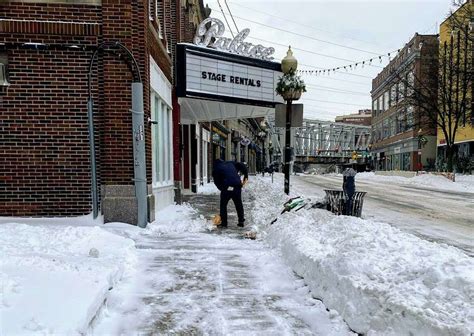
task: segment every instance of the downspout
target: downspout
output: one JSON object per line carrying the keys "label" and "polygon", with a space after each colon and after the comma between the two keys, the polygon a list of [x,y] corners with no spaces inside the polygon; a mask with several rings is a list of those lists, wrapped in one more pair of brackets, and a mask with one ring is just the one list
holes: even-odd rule
{"label": "downspout", "polygon": [[98,214],[98,201],[94,139],[93,110],[93,103],[91,89],[91,84],[92,68],[94,60],[101,49],[118,47],[127,54],[132,61],[136,71],[132,71],[133,78],[132,87],[132,108],[130,111],[132,114],[133,140],[134,174],[135,195],[137,199],[137,225],[142,228],[145,228],[147,224],[147,204],[146,171],[145,148],[144,114],[143,107],[143,86],[139,69],[138,64],[133,55],[121,42],[105,42],[100,44],[94,52],[90,60],[88,79],[88,89],[89,93],[88,104],[89,138],[91,165],[91,176],[92,192],[93,214],[95,219]]}

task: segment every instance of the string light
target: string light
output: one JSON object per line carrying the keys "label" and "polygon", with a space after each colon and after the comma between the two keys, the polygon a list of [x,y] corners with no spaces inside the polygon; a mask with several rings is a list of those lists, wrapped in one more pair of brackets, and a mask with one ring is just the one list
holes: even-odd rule
{"label": "string light", "polygon": [[[330,74],[331,70],[334,73],[338,72],[338,70],[344,69],[346,73],[350,70],[357,70],[359,65],[361,69],[362,68],[365,68],[365,65],[375,66],[373,65],[372,65],[374,58],[364,60],[360,61],[350,64],[342,66],[334,67],[336,68],[323,69],[322,71],[308,72],[304,72],[304,70],[302,70],[296,71],[302,74],[306,73],[318,75],[319,74]],[[379,62],[382,63],[384,57],[388,59],[388,61],[392,61],[392,54],[395,53],[399,53],[401,49],[397,49],[396,51],[389,52],[385,54],[381,55],[378,56]]]}

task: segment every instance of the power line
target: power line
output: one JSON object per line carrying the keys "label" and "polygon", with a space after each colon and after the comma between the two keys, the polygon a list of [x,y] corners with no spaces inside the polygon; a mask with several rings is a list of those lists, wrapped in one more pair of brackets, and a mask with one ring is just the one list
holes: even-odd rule
{"label": "power line", "polygon": [[[295,35],[296,36],[302,37],[319,42],[329,44],[343,48],[349,49],[366,53],[375,55],[379,55],[379,53],[374,52],[361,49],[353,47],[351,47],[336,43],[320,39],[307,35],[301,34],[296,32],[290,31],[269,25],[259,22],[247,19],[237,16],[235,16],[236,18],[259,25],[276,30]],[[214,10],[218,11],[219,10],[213,9]]]}
{"label": "power line", "polygon": [[[328,107],[325,107],[317,105],[308,104],[304,103],[304,105],[305,109],[306,107],[317,108],[315,109],[310,109],[312,110],[307,112],[315,112],[315,111],[320,112],[334,114],[336,113],[341,114],[349,114],[354,112],[353,110],[351,111],[340,111],[338,108],[338,111],[328,111],[326,108]],[[307,111],[305,111],[306,114]]]}
{"label": "power line", "polygon": [[316,100],[318,99],[302,98],[309,101],[320,102],[333,104],[346,105],[353,106],[366,107],[367,109],[367,105],[363,105],[340,102],[332,101]]}
{"label": "power line", "polygon": [[[308,53],[319,56],[324,57],[330,58],[343,61],[354,62],[351,60],[345,59],[330,55],[319,53],[313,51],[300,48],[292,47],[292,49]],[[248,36],[247,38],[253,39],[254,40],[261,41],[269,43],[276,45],[286,47],[284,48],[288,47],[288,44],[282,44],[277,42],[269,41],[264,39]]]}
{"label": "power line", "polygon": [[359,95],[368,96],[368,93],[358,92],[357,91],[343,90],[340,89],[323,86],[313,85],[306,84],[306,87],[309,88],[313,88],[317,90],[326,91],[336,93],[343,93],[348,94]]}
{"label": "power line", "polygon": [[[347,94],[351,95],[364,96],[368,96],[365,94],[357,93],[353,93],[345,91],[334,90],[314,88],[319,92],[319,91],[323,91],[336,94],[342,94],[347,95]],[[308,91],[310,91],[309,89]]]}
{"label": "power line", "polygon": [[[371,64],[372,60],[378,58],[374,57],[371,59],[365,60],[358,62],[348,59],[338,57],[330,55],[320,53],[309,50],[304,49],[295,47],[292,48],[299,51],[308,53],[319,56],[324,57],[330,58],[343,61],[350,62],[357,65],[359,63],[363,64],[370,61],[367,65],[377,68],[383,68],[376,65]],[[275,45],[281,46],[286,48],[287,45],[276,42],[250,36],[246,38],[254,40],[266,42]],[[368,78],[372,79],[372,77],[368,76],[361,75],[348,73],[337,71],[333,71],[333,72],[360,77]],[[221,11],[214,9],[214,10],[223,14],[224,18],[226,18],[225,13]],[[337,67],[338,68],[352,67],[351,63],[350,65]],[[308,66],[316,68],[323,70],[327,70],[326,69],[308,65]],[[382,56],[383,55],[378,55],[379,60]],[[246,21],[250,21],[251,20],[242,19]],[[387,54],[390,55],[390,53]],[[274,28],[277,29],[279,28]]]}
{"label": "power line", "polygon": [[224,2],[228,10],[232,20],[235,26],[238,33],[239,33],[239,30],[236,23],[232,13],[229,6],[227,2],[227,0],[224,0]]}
{"label": "power line", "polygon": [[367,41],[348,36],[344,36],[341,34],[334,34],[334,32],[318,28],[295,21],[290,20],[287,18],[285,18],[278,16],[262,11],[239,4],[232,1],[233,5],[264,14],[265,15],[272,17],[277,18],[286,22],[288,22],[304,27],[330,34],[342,36],[344,38],[360,42],[376,45],[372,42]]}
{"label": "power line", "polygon": [[[279,28],[275,27],[251,20],[246,19],[238,16],[234,16],[242,20],[250,22],[270,28],[314,40],[331,44],[342,47],[370,53],[377,55],[369,59],[365,59],[360,61],[355,61],[315,52],[299,48],[294,48],[295,50],[299,50],[305,52],[311,53],[319,56],[332,58],[344,61],[351,62],[351,64],[349,64],[327,69],[321,68],[322,72],[330,71],[337,72],[336,70],[341,69],[348,69],[352,70],[353,65],[355,70],[359,64],[363,67],[365,65],[372,67],[378,68],[382,68],[381,66],[373,65],[372,62],[378,58],[381,62],[383,57],[388,57],[389,61],[392,53],[393,54],[400,51],[400,49],[395,50],[391,51],[386,54],[380,54],[373,52],[366,51],[358,48],[349,47],[334,43],[322,40],[309,36],[289,31]],[[249,37],[249,38],[257,40],[265,41],[276,45],[287,46],[282,44],[253,37]],[[225,16],[225,12],[214,9],[213,10],[221,13]],[[373,78],[367,76],[352,74],[352,75],[364,77],[369,78]]]}
{"label": "power line", "polygon": [[363,82],[356,81],[352,81],[338,78],[330,77],[331,76],[326,76],[324,77],[320,76],[318,77],[314,77],[319,79],[319,78],[331,80],[336,81],[342,81],[346,83],[349,83],[357,85],[367,85],[367,83]]}
{"label": "power line", "polygon": [[[292,47],[292,49],[320,56],[325,57],[331,58],[344,61],[352,62],[354,61],[350,60],[333,56],[319,53],[312,51],[295,47]],[[287,45],[276,42],[254,37],[248,36],[247,38],[258,41],[269,43],[275,45],[281,46],[286,48],[288,46]],[[333,71],[340,74],[341,74],[372,79],[373,77],[358,74],[348,73],[340,71]],[[324,68],[306,64],[300,63],[301,65],[321,70],[326,70]],[[382,68],[382,67],[374,65],[372,65],[373,67]]]}
{"label": "power line", "polygon": [[[325,57],[331,58],[339,60],[352,62],[353,61],[349,60],[329,55],[323,54],[308,50],[295,47],[292,47],[293,50],[296,50],[320,56]],[[249,36],[248,38],[255,40],[264,42],[280,46],[287,47],[287,45],[276,42],[263,39]],[[360,77],[368,78],[372,79],[372,77],[368,76],[354,74],[337,71],[336,72],[338,73],[350,75]],[[302,65],[319,69],[325,69],[323,68],[299,63]]]}
{"label": "power line", "polygon": [[217,0],[217,2],[221,10],[221,14],[222,13],[225,20],[230,31],[233,38],[235,38],[235,37],[231,28],[228,21],[226,16],[223,10],[219,0]]}

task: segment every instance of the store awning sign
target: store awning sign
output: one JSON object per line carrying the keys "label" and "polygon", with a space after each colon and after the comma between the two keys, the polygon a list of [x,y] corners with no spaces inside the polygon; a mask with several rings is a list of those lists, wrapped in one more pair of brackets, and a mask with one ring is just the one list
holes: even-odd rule
{"label": "store awning sign", "polygon": [[274,59],[272,56],[276,50],[272,47],[265,47],[259,44],[255,45],[249,42],[244,41],[251,31],[247,28],[242,30],[233,38],[224,37],[225,27],[221,20],[214,18],[207,18],[200,23],[196,31],[193,41],[195,45],[213,48],[218,50],[249,57],[270,61]]}

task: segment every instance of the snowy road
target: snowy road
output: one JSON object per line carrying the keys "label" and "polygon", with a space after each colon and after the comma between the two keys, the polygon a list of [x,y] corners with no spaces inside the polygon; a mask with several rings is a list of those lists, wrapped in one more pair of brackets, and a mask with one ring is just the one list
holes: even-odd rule
{"label": "snowy road", "polygon": [[[415,234],[427,240],[445,243],[455,246],[463,250],[471,256],[474,256],[474,192],[445,191],[432,187],[408,185],[396,182],[369,180],[358,180],[356,175],[356,190],[368,192],[365,198],[362,217],[368,219],[375,219],[389,223],[394,226]],[[316,195],[320,196],[324,195],[324,189],[342,189],[342,177],[331,175],[301,175],[290,177],[294,194]]]}

